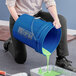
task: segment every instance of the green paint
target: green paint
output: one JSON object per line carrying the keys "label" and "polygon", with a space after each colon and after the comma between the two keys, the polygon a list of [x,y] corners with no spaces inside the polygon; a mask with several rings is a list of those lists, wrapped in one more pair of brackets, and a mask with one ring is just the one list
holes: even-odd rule
{"label": "green paint", "polygon": [[42,50],[43,54],[47,57],[47,71],[45,72],[43,72],[41,68],[40,68],[38,73],[43,76],[53,76],[60,75],[60,73],[53,71],[49,71],[49,60],[51,53],[45,49],[43,47]]}
{"label": "green paint", "polygon": [[41,68],[40,68],[38,73],[41,74],[43,73]]}
{"label": "green paint", "polygon": [[48,71],[50,72],[46,72],[42,75],[45,76],[53,76],[60,75],[60,73],[53,71]]}
{"label": "green paint", "polygon": [[51,55],[51,53],[45,49],[43,48],[42,47],[42,51],[44,55],[49,56]]}
{"label": "green paint", "polygon": [[47,57],[47,71],[48,73],[49,65],[49,60],[51,53],[45,49],[43,47],[42,50],[43,54]]}
{"label": "green paint", "polygon": [[46,72],[38,73],[43,76],[55,76],[60,75],[60,73],[53,71],[47,71],[49,72]]}

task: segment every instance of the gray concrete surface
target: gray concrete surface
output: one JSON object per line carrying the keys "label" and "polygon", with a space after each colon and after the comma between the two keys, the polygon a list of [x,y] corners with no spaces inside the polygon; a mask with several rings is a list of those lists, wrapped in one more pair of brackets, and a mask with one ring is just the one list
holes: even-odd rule
{"label": "gray concrete surface", "polygon": [[[36,68],[41,66],[45,66],[46,64],[46,57],[36,52],[31,48],[28,46],[27,47],[27,55],[28,53],[27,57],[27,61],[23,64],[17,64],[14,60],[10,53],[9,52],[5,53],[5,50],[3,48],[3,43],[5,42],[0,41],[0,70],[3,70],[7,72],[8,73],[13,74],[23,72],[29,73],[27,74],[30,76],[30,72],[29,74],[30,70],[31,69]],[[70,61],[71,59],[73,63],[72,64],[75,68],[76,66],[76,40],[74,40],[68,43],[69,54],[71,54],[67,57]],[[54,52],[51,57],[50,60],[50,64],[55,64],[55,59],[56,61],[55,57],[56,59],[56,52]]]}

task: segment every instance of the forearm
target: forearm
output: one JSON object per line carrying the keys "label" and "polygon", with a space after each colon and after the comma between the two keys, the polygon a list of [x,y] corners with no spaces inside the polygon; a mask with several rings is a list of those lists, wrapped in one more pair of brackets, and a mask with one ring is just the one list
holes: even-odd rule
{"label": "forearm", "polygon": [[48,10],[49,12],[52,16],[54,20],[59,20],[56,7],[57,6],[53,5],[49,7],[48,6]]}
{"label": "forearm", "polygon": [[8,9],[10,13],[15,21],[18,19],[18,16],[16,11],[14,7],[15,6],[10,6],[12,7],[8,6]]}
{"label": "forearm", "polygon": [[59,29],[61,26],[58,16],[56,7],[57,6],[53,5],[49,7],[48,6],[48,10],[52,16],[54,20],[53,25],[57,28],[55,29]]}

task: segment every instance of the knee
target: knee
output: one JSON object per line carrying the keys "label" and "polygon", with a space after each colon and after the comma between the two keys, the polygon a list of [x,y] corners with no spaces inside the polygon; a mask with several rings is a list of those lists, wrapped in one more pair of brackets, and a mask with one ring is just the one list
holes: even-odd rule
{"label": "knee", "polygon": [[58,14],[59,20],[61,24],[62,25],[66,25],[67,21],[65,17],[64,16],[59,14],[59,16]]}

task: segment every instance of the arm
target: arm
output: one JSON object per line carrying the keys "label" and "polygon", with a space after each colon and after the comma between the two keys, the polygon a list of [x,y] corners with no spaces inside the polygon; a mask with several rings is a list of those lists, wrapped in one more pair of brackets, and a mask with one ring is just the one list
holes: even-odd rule
{"label": "arm", "polygon": [[14,7],[15,6],[7,6],[10,13],[15,21],[18,19],[18,16],[16,11]]}
{"label": "arm", "polygon": [[46,7],[47,8],[49,12],[52,16],[54,20],[53,24],[57,29],[61,27],[61,25],[59,21],[58,14],[57,13],[56,4],[55,0],[44,0]]}
{"label": "arm", "polygon": [[53,6],[48,7],[48,10],[52,16],[54,20],[53,25],[54,23],[54,25],[57,29],[61,27],[61,25],[58,17],[57,10],[55,5],[51,5]]}
{"label": "arm", "polygon": [[17,13],[15,9],[15,6],[16,0],[6,0],[6,4],[11,15],[15,21],[16,21],[18,17]]}
{"label": "arm", "polygon": [[56,6],[53,5],[53,6],[48,7],[48,10],[54,19],[55,20],[59,20],[58,17],[57,13]]}

